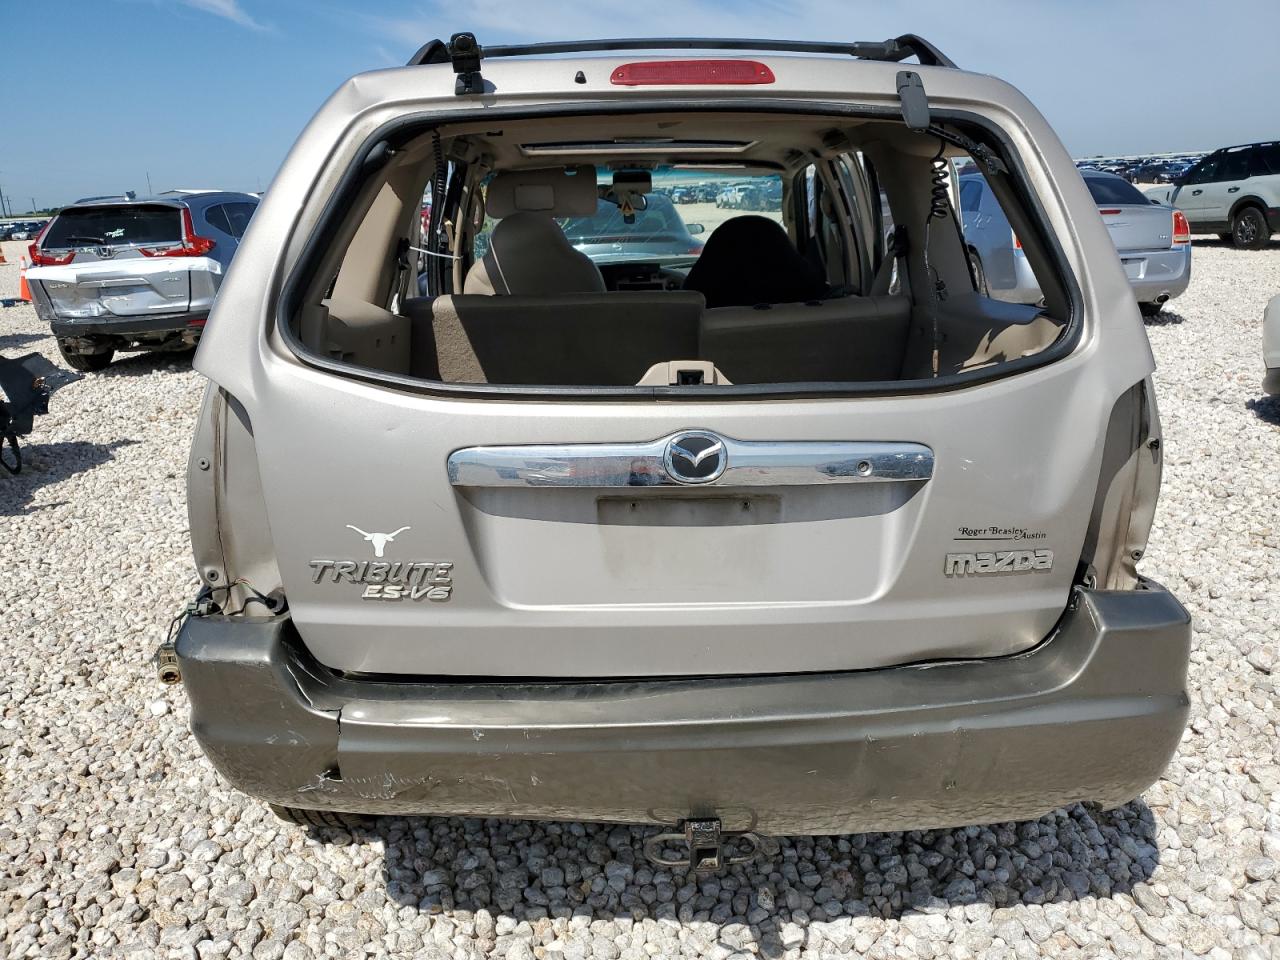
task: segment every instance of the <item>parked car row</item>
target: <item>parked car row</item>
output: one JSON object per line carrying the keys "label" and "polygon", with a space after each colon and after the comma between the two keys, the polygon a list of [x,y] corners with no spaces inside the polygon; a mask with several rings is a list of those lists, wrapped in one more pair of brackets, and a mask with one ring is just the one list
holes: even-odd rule
{"label": "parked car row", "polygon": [[692,184],[683,184],[672,187],[655,186],[651,193],[669,197],[675,204],[714,203],[719,208],[738,209],[759,211],[780,209],[782,200],[782,184],[779,178],[769,178],[762,184],[757,176],[749,180],[728,182],[720,181]]}
{"label": "parked car row", "polygon": [[782,203],[782,187],[781,180],[776,178],[768,178],[761,182],[754,182],[727,187],[719,192],[715,199],[716,207],[721,208],[755,211],[780,210]]}
{"label": "parked car row", "polygon": [[1091,169],[1116,175],[1132,183],[1169,183],[1203,157],[1204,153],[1191,153],[1177,156],[1147,157],[1106,158],[1099,157],[1076,160],[1076,166],[1081,169]]}
{"label": "parked car row", "polygon": [[26,220],[0,224],[0,240],[28,240],[37,236],[47,221],[42,219]]}
{"label": "parked car row", "polygon": [[668,188],[660,187],[655,187],[653,192],[660,195],[669,196],[674,203],[683,204],[710,202],[714,201],[720,188],[719,184],[715,182],[708,182],[699,184],[687,184]]}
{"label": "parked car row", "polygon": [[48,222],[28,250],[32,265],[26,276],[37,315],[49,323],[63,357],[74,370],[95,371],[107,367],[118,349],[184,350],[197,344],[222,280],[259,201],[255,195],[234,192],[173,190],[153,197],[88,198],[64,208]]}
{"label": "parked car row", "polygon": [[1266,246],[1272,234],[1280,230],[1280,141],[1263,141],[1217,149],[1211,152],[1160,158],[1090,158],[1075,161],[1082,173],[1089,170],[1111,173],[1129,181],[1163,185],[1145,190],[1146,196],[1153,202],[1175,206],[1184,212],[1193,233],[1215,233],[1240,249],[1258,249]]}

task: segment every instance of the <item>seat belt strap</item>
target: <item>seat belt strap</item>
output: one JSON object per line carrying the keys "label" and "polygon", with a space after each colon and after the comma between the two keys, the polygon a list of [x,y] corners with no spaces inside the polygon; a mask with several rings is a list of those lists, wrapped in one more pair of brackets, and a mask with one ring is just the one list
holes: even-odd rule
{"label": "seat belt strap", "polygon": [[906,278],[908,243],[906,225],[895,225],[886,254],[874,275],[869,295],[874,296],[882,296],[888,294],[892,283],[893,265],[897,264],[900,290],[908,289]]}

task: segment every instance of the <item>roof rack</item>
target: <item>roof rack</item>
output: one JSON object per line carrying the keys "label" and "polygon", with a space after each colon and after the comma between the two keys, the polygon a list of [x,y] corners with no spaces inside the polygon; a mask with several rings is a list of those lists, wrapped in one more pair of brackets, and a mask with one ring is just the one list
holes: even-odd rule
{"label": "roof rack", "polygon": [[481,47],[473,33],[455,33],[448,43],[435,39],[423,45],[408,62],[409,66],[452,63],[457,76],[457,93],[482,93],[479,78],[480,59],[485,58],[537,56],[579,52],[645,50],[746,50],[845,55],[873,61],[900,62],[915,56],[921,65],[955,68],[956,64],[932,44],[914,34],[906,34],[885,41],[840,43],[832,42],[749,39],[681,38],[628,38],[547,42]]}

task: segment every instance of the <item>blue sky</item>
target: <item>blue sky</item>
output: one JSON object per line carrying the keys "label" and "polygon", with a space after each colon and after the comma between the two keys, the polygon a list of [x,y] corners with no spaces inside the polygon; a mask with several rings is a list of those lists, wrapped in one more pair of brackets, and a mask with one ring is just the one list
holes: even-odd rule
{"label": "blue sky", "polygon": [[911,0],[695,0],[688,2],[477,0],[447,3],[417,0],[66,0],[57,3],[0,0],[0,118],[0,185],[18,210],[67,202],[83,195],[136,189],[187,186],[263,190],[306,121],[334,88],[353,73],[401,64],[423,41],[462,29],[476,30],[481,42],[651,35],[877,39],[914,31],[933,41],[964,67],[1001,76],[1021,88],[1036,103],[1075,155],[1194,149],[1280,137],[1280,75],[1271,51],[1280,32],[1280,0],[1227,0],[1214,4],[1182,0]]}

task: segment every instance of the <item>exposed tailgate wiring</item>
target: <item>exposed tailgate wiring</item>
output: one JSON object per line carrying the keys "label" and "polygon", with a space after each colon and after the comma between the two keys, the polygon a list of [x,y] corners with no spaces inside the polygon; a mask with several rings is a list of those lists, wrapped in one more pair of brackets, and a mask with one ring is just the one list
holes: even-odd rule
{"label": "exposed tailgate wiring", "polygon": [[932,160],[930,209],[926,215],[923,248],[923,254],[926,278],[929,282],[930,310],[932,333],[932,353],[931,357],[932,375],[937,378],[940,368],[940,346],[941,338],[937,308],[938,302],[947,299],[946,283],[930,266],[929,259],[931,224],[934,219],[944,219],[950,215],[951,209],[947,186],[948,177],[946,160],[944,156],[947,143],[939,137],[939,148]]}

